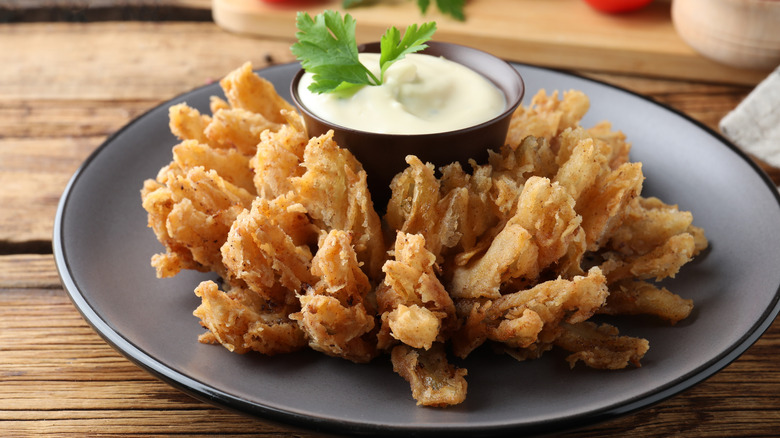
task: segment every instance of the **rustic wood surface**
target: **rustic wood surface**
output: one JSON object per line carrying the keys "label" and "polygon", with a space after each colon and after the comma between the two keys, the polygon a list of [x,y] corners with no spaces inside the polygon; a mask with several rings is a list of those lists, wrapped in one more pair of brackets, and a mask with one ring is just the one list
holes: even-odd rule
{"label": "rustic wood surface", "polygon": [[[204,404],[155,379],[110,348],[82,319],[61,286],[51,252],[51,234],[56,204],[69,178],[87,156],[110,135],[138,115],[173,96],[214,80],[248,59],[257,67],[291,61],[287,41],[243,37],[225,32],[210,21],[122,21],[52,22],[33,18],[17,3],[8,15],[17,18],[0,25],[0,436],[170,436],[261,436],[316,437],[322,435],[243,416]],[[737,361],[705,382],[654,407],[611,421],[565,435],[575,437],[614,435],[714,437],[729,436],[774,436],[780,428],[780,366],[777,359],[780,345],[780,323],[775,323],[765,335]],[[679,110],[711,128],[750,91],[750,87],[597,73],[584,69],[580,73],[642,93]],[[45,9],[58,2],[39,2],[31,7],[35,17],[47,17]],[[180,7],[201,10],[206,6],[202,1],[176,2]],[[776,183],[780,183],[780,171],[768,168]]]}
{"label": "rustic wood surface", "polygon": [[213,16],[217,24],[230,31],[260,36],[293,35],[295,31],[295,17],[298,9],[315,14],[324,7],[351,13],[359,24],[356,31],[359,42],[373,42],[390,24],[402,28],[409,24],[411,16],[418,20],[433,20],[437,22],[436,40],[465,44],[488,51],[507,60],[561,68],[596,68],[605,72],[620,73],[629,72],[663,77],[715,81],[754,85],[767,76],[768,71],[739,69],[722,65],[701,56],[678,36],[671,19],[670,0],[657,0],[646,8],[630,13],[617,15],[603,14],[591,8],[581,0],[476,0],[465,3],[464,13],[469,19],[462,21],[454,20],[432,7],[422,16],[415,2],[405,1],[376,2],[370,7],[341,8],[341,0],[324,0],[313,2],[293,2],[271,3],[255,0],[213,0]]}

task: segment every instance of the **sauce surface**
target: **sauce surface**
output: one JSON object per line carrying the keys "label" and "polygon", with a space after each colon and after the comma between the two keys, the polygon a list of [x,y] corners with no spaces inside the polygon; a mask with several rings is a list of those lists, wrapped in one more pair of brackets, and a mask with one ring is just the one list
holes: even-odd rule
{"label": "sauce surface", "polygon": [[[384,83],[379,86],[363,86],[353,94],[344,97],[333,93],[316,94],[309,91],[308,87],[312,81],[312,74],[306,73],[300,80],[298,90],[300,100],[311,112],[328,121],[349,128],[377,133],[400,134],[424,134],[450,131],[480,124],[497,116],[506,108],[506,102],[503,93],[483,76],[460,64],[438,57],[422,54],[411,54],[389,66],[385,74]],[[379,78],[379,53],[360,53],[360,61]]]}

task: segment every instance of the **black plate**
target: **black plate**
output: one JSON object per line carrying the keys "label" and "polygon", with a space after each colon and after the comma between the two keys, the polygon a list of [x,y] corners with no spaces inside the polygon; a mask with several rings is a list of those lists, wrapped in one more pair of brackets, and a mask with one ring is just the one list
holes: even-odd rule
{"label": "black plate", "polygon": [[[501,432],[549,432],[594,423],[649,406],[704,380],[737,358],[766,330],[777,314],[780,279],[780,199],[770,180],[742,153],[719,136],[678,113],[626,90],[563,73],[517,64],[527,84],[527,100],[539,89],[580,89],[590,96],[592,107],[582,124],[587,127],[607,118],[633,142],[632,161],[642,161],[646,180],[643,195],[654,195],[694,213],[694,223],[706,229],[712,249],[686,267],[667,287],[696,303],[692,316],[673,328],[646,318],[617,320],[622,333],[649,338],[651,346],[641,368],[607,372],[578,367],[571,371],[560,353],[553,352],[536,361],[522,363],[482,348],[461,364],[469,368],[467,401],[449,409],[421,408],[414,404],[407,383],[394,373],[385,357],[363,366],[309,351],[273,357],[231,354],[222,347],[199,344],[196,339],[202,330],[192,312],[200,302],[192,291],[199,281],[211,276],[186,272],[172,279],[157,279],[149,257],[163,249],[147,226],[139,192],[143,182],[171,160],[171,146],[177,142],[168,129],[167,107],[182,101],[207,112],[209,95],[222,94],[216,84],[196,89],[144,114],[106,141],[73,176],[59,204],[54,233],[55,258],[64,285],[81,314],[107,342],[131,360],[163,380],[205,401],[253,415],[306,427],[343,433],[486,434]],[[290,64],[263,69],[259,73],[273,82],[284,97],[298,65]]]}

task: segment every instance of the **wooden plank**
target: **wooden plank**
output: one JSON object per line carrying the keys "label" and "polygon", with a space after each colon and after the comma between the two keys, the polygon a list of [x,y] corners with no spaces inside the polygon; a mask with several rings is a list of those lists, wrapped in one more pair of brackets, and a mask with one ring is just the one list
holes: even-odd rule
{"label": "wooden plank", "polygon": [[[3,95],[0,99],[0,138],[36,139],[108,136],[132,120],[159,103],[161,99],[124,99],[120,102],[115,100],[99,100],[82,98],[70,99],[40,99],[31,97],[27,99],[14,99]],[[25,79],[21,77],[15,80],[20,88]],[[57,94],[51,90],[39,90],[40,93]],[[4,160],[0,162],[0,167],[9,167]],[[84,71],[85,80],[89,80],[88,71]],[[53,83],[52,88],[57,86]]]}
{"label": "wooden plank", "polygon": [[649,97],[658,102],[673,108],[700,122],[714,131],[718,132],[718,125],[722,117],[737,106],[753,88],[748,86],[734,86],[712,85],[681,81],[661,81],[622,75],[585,73],[584,76],[619,86]]}
{"label": "wooden plank", "polygon": [[[8,289],[5,282],[0,288],[0,412],[3,436],[91,436],[106,435],[123,436],[142,433],[152,435],[180,434],[187,436],[198,436],[203,434],[269,436],[278,436],[289,431],[290,427],[246,417],[211,406],[196,400],[160,381],[134,365],[108,346],[82,319],[62,289],[51,290],[30,288]],[[46,261],[45,256],[38,256],[37,265],[48,267],[50,277],[53,273],[53,264]],[[303,431],[295,435],[305,438],[321,437],[316,433]],[[0,268],[7,266],[9,256],[0,257]],[[36,282],[35,275],[28,275],[28,281]],[[18,280],[23,280],[25,275],[17,275]]]}
{"label": "wooden plank", "polygon": [[[352,8],[347,11],[357,19],[357,35],[360,42],[375,41],[390,25],[402,28],[411,23],[434,20],[438,23],[437,40],[464,44],[483,49],[508,60],[554,67],[625,73],[729,83],[756,84],[769,72],[738,69],[719,64],[699,55],[678,36],[672,24],[669,1],[655,2],[647,8],[631,14],[611,15],[599,13],[590,8],[581,0],[472,0],[465,4],[466,21],[462,22],[443,16],[435,9],[422,17],[414,1],[380,1],[369,6]],[[252,35],[292,39],[295,33],[295,15],[299,9],[314,15],[326,8],[344,11],[339,0],[307,3],[273,4],[255,0],[214,0],[212,9],[215,22],[227,30]]]}
{"label": "wooden plank", "polygon": [[29,250],[24,244],[28,242],[50,242],[55,214],[59,199],[68,181],[81,164],[106,138],[136,117],[157,104],[157,100],[104,101],[100,100],[14,99],[2,97],[0,101],[0,185],[4,188],[0,193],[0,253],[12,251],[9,247]]}
{"label": "wooden plank", "polygon": [[0,21],[6,23],[63,21],[82,22],[109,21],[211,21],[211,0],[53,0],[6,0],[0,3]]}
{"label": "wooden plank", "polygon": [[107,23],[23,23],[0,27],[0,40],[3,48],[0,52],[0,65],[11,67],[0,68],[0,95],[3,99],[86,100],[148,100],[165,101],[193,88],[213,82],[247,61],[259,68],[274,62],[289,62],[294,60],[287,42],[260,41],[225,32],[212,23],[198,23],[111,22]]}
{"label": "wooden plank", "polygon": [[[249,58],[267,66],[266,54],[280,63],[291,59],[286,41],[265,42],[226,33],[210,23],[167,23],[163,26],[147,23],[54,24],[17,24],[0,26],[0,63],[0,161],[0,252],[29,249],[21,243],[50,240],[53,209],[69,175],[106,137],[139,114],[163,100],[219,77]],[[204,404],[159,381],[115,352],[89,327],[61,289],[51,254],[0,254],[0,436],[109,436],[148,435],[293,436],[312,438],[321,435],[242,416]],[[563,436],[593,437],[606,435],[677,436],[774,436],[780,424],[779,373],[776,359],[780,338],[780,323],[776,322],[766,334],[736,362],[704,383],[653,408]],[[591,74],[595,77],[618,84],[684,110],[711,127],[750,88],[677,81],[655,81],[629,75]]]}
{"label": "wooden plank", "polygon": [[[277,436],[284,434],[310,438],[323,436],[311,431],[290,431],[289,427],[243,416],[204,404],[157,380],[125,359],[106,344],[89,328],[61,289],[9,288],[0,285],[0,419],[5,435],[121,436],[130,434],[163,435]],[[602,424],[560,436],[572,437],[623,436],[630,433],[636,436],[771,436],[780,426],[780,411],[776,394],[780,391],[780,372],[775,359],[777,348],[780,344],[780,322],[776,322],[762,338],[737,361],[709,380],[655,407]],[[36,262],[42,270],[53,269],[53,264],[42,255]],[[0,268],[8,264],[0,258]],[[34,282],[36,275],[28,275],[28,279]],[[739,396],[735,396],[735,388],[739,388]]]}
{"label": "wooden plank", "polygon": [[61,436],[65,437],[84,436],[94,437],[165,436],[201,437],[206,436],[233,437],[241,436],[266,437],[294,436],[301,438],[320,438],[328,436],[314,432],[297,430],[293,427],[287,425],[281,426],[270,422],[260,421],[215,408],[208,408],[203,404],[200,409],[167,409],[162,411],[153,409],[121,410],[67,410],[45,411],[13,411],[5,415],[0,411],[0,418],[5,436]]}
{"label": "wooden plank", "polygon": [[0,194],[0,205],[4,206],[0,211],[0,242],[15,244],[31,241],[51,241],[55,214],[60,197],[71,176],[91,152],[104,140],[98,137],[81,138],[23,139],[7,139],[0,136],[0,187],[4,187]]}
{"label": "wooden plank", "polygon": [[[61,288],[60,278],[57,273],[53,256],[50,254],[46,255],[30,254],[17,254],[0,256],[0,272],[2,272],[2,276],[0,276],[0,289],[20,289],[24,288],[47,289]],[[0,309],[0,315],[2,315],[2,309]]]}
{"label": "wooden plank", "polygon": [[[153,103],[162,101],[201,85],[212,82],[246,61],[251,61],[257,69],[270,64],[295,61],[289,50],[289,41],[260,40],[226,33],[212,23],[129,23],[92,23],[87,26],[77,23],[27,23],[0,27],[0,38],[4,43],[4,50],[0,51],[0,62],[11,68],[0,69],[0,115],[18,119],[5,121],[0,117],[0,133],[7,138],[13,128],[17,135],[38,135],[35,130],[67,129],[69,134],[76,130],[91,130],[107,126],[102,122],[115,117],[128,119]],[[704,96],[746,93],[751,88],[668,80],[653,80],[632,75],[614,75],[589,72],[590,76],[626,87],[640,93],[655,96],[669,94]],[[40,107],[27,103],[32,100],[40,101]],[[66,105],[58,106],[57,101],[70,100]],[[67,66],[62,68],[47,68],[52,65]],[[18,125],[29,126],[24,132]]]}
{"label": "wooden plank", "polygon": [[175,7],[207,10],[211,8],[211,0],[89,0],[88,4],[83,0],[9,0],[5,6],[18,10],[23,10],[58,7],[63,8],[82,8],[86,7],[93,8],[130,8],[143,6],[166,7]]}
{"label": "wooden plank", "polygon": [[[163,27],[153,23],[94,23],[85,28],[83,24],[57,23],[45,25],[33,23],[0,27],[0,40],[9,41],[9,50],[0,51],[0,62],[14,67],[0,70],[0,184],[7,188],[0,193],[0,244],[18,245],[27,242],[49,242],[58,200],[69,178],[87,156],[109,136],[134,118],[166,99],[211,81],[251,58],[258,69],[272,62],[292,61],[287,42],[259,42],[255,39],[227,34],[212,23],[169,23]],[[737,104],[751,89],[745,86],[715,85],[669,80],[653,80],[627,75],[588,73],[591,77],[622,86],[673,106],[715,129],[720,118]],[[68,55],[75,47],[88,47],[93,55]],[[46,65],[67,65],[68,69],[50,69]],[[38,56],[24,56],[23,53],[38,53]],[[164,33],[164,44],[158,35]]]}

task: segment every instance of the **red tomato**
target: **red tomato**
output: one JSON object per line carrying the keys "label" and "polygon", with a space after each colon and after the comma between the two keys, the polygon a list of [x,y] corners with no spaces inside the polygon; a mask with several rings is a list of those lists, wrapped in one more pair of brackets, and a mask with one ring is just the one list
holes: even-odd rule
{"label": "red tomato", "polygon": [[608,13],[619,13],[637,10],[646,6],[653,1],[651,0],[584,0],[592,7],[600,11]]}

